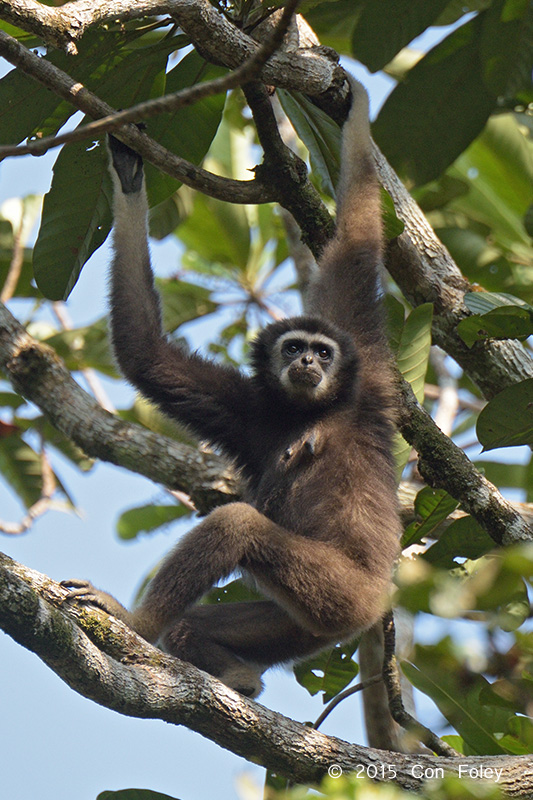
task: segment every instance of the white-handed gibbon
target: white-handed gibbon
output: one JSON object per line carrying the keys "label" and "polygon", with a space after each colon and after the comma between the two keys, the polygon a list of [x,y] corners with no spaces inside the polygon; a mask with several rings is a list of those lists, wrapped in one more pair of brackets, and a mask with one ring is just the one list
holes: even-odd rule
{"label": "white-handed gibbon", "polygon": [[[111,314],[113,346],[122,372],[148,399],[236,461],[246,482],[245,500],[216,508],[176,545],[151,581],[138,608],[130,612],[109,595],[80,580],[64,581],[71,589],[69,597],[100,606],[173,655],[195,664],[244,694],[256,696],[261,689],[261,673],[271,665],[301,658],[356,635],[377,621],[383,613],[399,539],[396,487],[391,448],[394,389],[385,334],[378,272],[383,244],[380,193],[371,151],[366,91],[351,78],[352,107],[344,126],[336,233],[319,260],[319,274],[311,291],[311,314],[268,324],[252,345],[252,376],[184,351],[162,332],[159,296],[155,290],[147,240],[147,205],[141,157],[111,136],[111,171],[114,181],[114,259],[112,267]],[[238,569],[251,577],[266,599],[262,601],[209,605],[194,605],[216,583]]]}

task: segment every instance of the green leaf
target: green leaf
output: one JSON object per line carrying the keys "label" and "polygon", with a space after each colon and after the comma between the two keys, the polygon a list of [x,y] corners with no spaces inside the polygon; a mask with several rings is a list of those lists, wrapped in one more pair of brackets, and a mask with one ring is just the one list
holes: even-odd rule
{"label": "green leaf", "polygon": [[484,315],[497,309],[519,307],[528,311],[533,314],[533,306],[521,299],[513,295],[505,293],[485,292],[472,292],[464,294],[464,301],[466,306],[475,314]]}
{"label": "green leaf", "polygon": [[430,563],[443,569],[447,569],[456,566],[455,559],[460,558],[476,559],[494,549],[496,543],[483,528],[469,515],[456,520],[440,535],[439,540],[424,553],[423,558]]}
{"label": "green leaf", "polygon": [[[404,325],[397,347],[397,364],[402,375],[411,385],[417,399],[422,403],[424,392],[424,383],[431,344],[432,304],[422,304],[411,312]],[[394,438],[393,450],[399,478],[409,456],[411,449],[409,445],[398,432]]]}
{"label": "green leaf", "polygon": [[[57,430],[44,416],[36,416],[29,419],[17,417],[15,421],[16,425],[25,431],[37,431],[47,445],[52,447],[59,452],[83,472],[88,472],[94,465],[95,461],[89,457],[70,439]],[[61,484],[61,489],[69,499],[73,506],[74,505],[65,488]]]}
{"label": "green leaf", "polygon": [[433,24],[449,3],[449,0],[397,0],[387,5],[387,13],[383,13],[382,3],[376,2],[366,3],[357,21],[352,34],[352,52],[357,59],[366,65],[371,72],[376,72],[388,64],[399,51],[420,34],[429,26]]}
{"label": "green leaf", "polygon": [[438,177],[479,134],[496,105],[497,97],[522,79],[523,61],[529,57],[528,28],[532,11],[522,2],[519,15],[509,18],[505,12],[511,7],[502,0],[495,0],[488,9],[458,28],[420,60],[391,94],[384,105],[373,127],[374,138],[396,170],[419,185]]}
{"label": "green leaf", "polygon": [[316,107],[307,97],[297,92],[288,92],[284,90],[277,91],[282,106],[300,138],[308,149],[313,173],[320,177],[323,192],[335,198],[335,191],[338,181],[340,165],[340,153],[341,131],[337,124],[321,110]]}
{"label": "green leaf", "polygon": [[389,193],[382,187],[381,190],[381,202],[383,218],[384,234],[387,239],[391,240],[402,234],[405,228],[404,222],[397,216],[393,200]]}
{"label": "green leaf", "polygon": [[[163,146],[194,164],[199,164],[207,153],[221,122],[225,101],[225,94],[217,94],[180,109],[174,112],[160,115],[147,122],[147,133]],[[198,83],[213,79],[227,73],[226,69],[209,64],[194,50],[183,58],[166,76],[165,94],[171,94]],[[146,169],[148,197],[150,206],[156,205],[167,199],[180,186],[180,182],[147,164]]]}
{"label": "green leaf", "polygon": [[136,789],[132,788],[123,790],[113,791],[109,790],[102,792],[97,796],[97,800],[177,800],[177,798],[171,797],[168,795],[146,789]]}
{"label": "green leaf", "polygon": [[217,304],[210,299],[210,293],[207,289],[185,281],[173,279],[157,279],[156,284],[161,296],[163,312],[163,322],[165,330],[173,332],[182,324],[214,312],[218,308]]}
{"label": "green leaf", "polygon": [[185,222],[178,228],[178,236],[193,253],[208,264],[211,273],[211,263],[214,262],[232,270],[237,269],[244,272],[247,267],[251,244],[248,220],[243,206],[224,202],[197,193],[195,197],[193,210]]}
{"label": "green leaf", "polygon": [[491,755],[501,754],[510,752],[501,742],[501,735],[507,731],[508,724],[513,715],[508,710],[484,705],[480,702],[480,694],[489,687],[488,681],[482,676],[470,672],[466,676],[464,666],[456,657],[451,642],[448,638],[433,646],[416,646],[415,663],[402,662],[402,670],[415,687],[432,698],[444,716],[463,738],[471,753]]}
{"label": "green leaf", "polygon": [[[365,5],[366,0],[340,0],[332,1],[326,0],[326,2],[314,3],[310,1],[311,8],[307,11],[302,11],[306,19],[318,36],[322,45],[331,47],[339,53],[349,54],[351,50],[351,34],[358,15],[360,7]],[[304,1],[303,9],[308,4]]]}
{"label": "green leaf", "polygon": [[410,384],[417,399],[422,403],[424,395],[424,384],[431,344],[431,329],[433,310],[432,303],[425,303],[415,308],[408,317],[404,325],[397,353],[398,368],[403,376]]}
{"label": "green leaf", "polygon": [[6,481],[12,488],[27,509],[40,499],[42,488],[42,466],[41,457],[28,445],[22,439],[19,435],[14,434],[1,438],[0,451],[0,472]]}
{"label": "green leaf", "polygon": [[457,508],[458,502],[444,490],[435,490],[429,487],[424,487],[417,495],[414,506],[416,514],[419,519],[408,526],[403,534],[401,546],[405,548],[421,540],[425,537],[430,537],[438,526]]}
{"label": "green leaf", "polygon": [[405,309],[402,303],[395,297],[389,293],[385,295],[384,301],[387,317],[387,333],[391,350],[395,353],[398,352],[405,319]]}
{"label": "green leaf", "polygon": [[[0,144],[17,144],[23,139],[38,135],[42,136],[55,133],[77,110],[52,91],[43,91],[42,85],[19,70],[13,70],[0,81]],[[117,66],[129,51],[123,48],[126,38],[121,32],[108,30],[104,31],[89,31],[77,42],[78,52],[74,62],[72,56],[58,50],[52,51],[42,59],[70,74],[74,69],[76,80],[89,86],[101,96],[103,96],[97,87],[106,74],[113,73]]]}
{"label": "green leaf", "polygon": [[85,143],[75,143],[63,149],[55,164],[51,189],[45,196],[40,230],[33,254],[35,279],[39,288],[48,299],[55,300],[66,299],[77,281],[82,268],[89,257],[105,240],[111,225],[110,197],[111,187],[107,169],[107,157],[104,147],[98,147],[87,152]]}
{"label": "green leaf", "polygon": [[8,407],[15,410],[26,403],[25,399],[21,396],[10,392],[0,392],[0,407]]}
{"label": "green leaf", "polygon": [[457,331],[467,346],[472,347],[475,342],[490,338],[503,339],[516,339],[523,341],[533,334],[533,319],[532,314],[528,309],[515,307],[497,308],[483,315],[474,315],[461,320],[457,327]]}
{"label": "green leaf", "polygon": [[475,465],[484,475],[489,481],[500,488],[517,488],[527,490],[532,478],[528,464],[514,464],[482,460],[474,460]]}
{"label": "green leaf", "polygon": [[477,436],[485,451],[498,447],[506,447],[520,445],[526,445],[533,446],[533,379],[527,379],[505,389],[493,398],[481,412],[478,418],[476,429]]}
{"label": "green leaf", "polygon": [[293,669],[298,682],[307,689],[310,694],[314,695],[320,691],[324,693],[323,699],[324,703],[328,702],[346,687],[357,675],[359,671],[358,665],[353,661],[352,656],[358,646],[359,638],[344,645],[337,645],[331,650],[323,652],[306,661],[298,663]]}
{"label": "green leaf", "polygon": [[[482,133],[458,159],[450,171],[450,175],[469,182],[469,192],[456,199],[452,205],[453,210],[464,213],[474,220],[478,226],[482,224],[487,226],[491,232],[491,241],[508,249],[510,253],[522,254],[524,260],[531,260],[530,238],[524,227],[524,218],[531,201],[531,187],[533,183],[533,143],[530,136],[524,135],[524,130],[514,114],[501,114],[490,119]],[[492,260],[486,266],[490,268]]]}
{"label": "green leaf", "polygon": [[[107,154],[103,146],[87,150],[85,144],[79,143],[64,148],[56,161],[51,189],[45,197],[42,222],[34,252],[34,266],[36,279],[40,289],[49,299],[65,299],[72,290],[87,259],[105,240],[111,224],[111,183],[108,174]],[[153,85],[164,71],[170,41],[163,46],[133,52],[97,85],[100,94],[116,107],[127,107],[150,96]],[[223,98],[210,98],[194,108],[194,124],[191,109],[162,116],[149,125],[150,132],[159,135],[161,144],[175,146],[178,134],[180,139],[179,153],[190,161],[199,161],[205,155],[220,121]],[[191,54],[173,70],[167,81],[170,91],[188,85],[192,73],[198,75],[202,60],[195,54]],[[172,178],[158,176],[147,167],[147,185],[150,198],[158,202],[167,198],[180,184]]]}
{"label": "green leaf", "polygon": [[122,513],[117,522],[117,533],[120,538],[126,540],[134,539],[141,533],[151,533],[160,528],[168,525],[172,522],[188,514],[189,510],[183,506],[174,504],[172,505],[146,505],[130,509]]}

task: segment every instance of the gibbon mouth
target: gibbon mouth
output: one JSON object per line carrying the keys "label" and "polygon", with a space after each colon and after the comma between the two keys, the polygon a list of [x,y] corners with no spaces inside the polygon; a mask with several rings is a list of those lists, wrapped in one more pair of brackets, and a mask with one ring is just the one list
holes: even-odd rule
{"label": "gibbon mouth", "polygon": [[312,366],[306,366],[298,364],[292,364],[288,372],[290,380],[294,384],[299,384],[308,387],[315,387],[322,381],[322,375],[320,370]]}

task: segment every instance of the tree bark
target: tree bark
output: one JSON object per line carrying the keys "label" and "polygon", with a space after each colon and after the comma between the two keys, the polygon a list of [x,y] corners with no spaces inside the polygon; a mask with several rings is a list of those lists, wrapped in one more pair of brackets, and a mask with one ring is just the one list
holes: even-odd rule
{"label": "tree bark", "polygon": [[74,690],[99,704],[128,716],[161,719],[173,724],[183,724],[235,753],[264,766],[297,782],[316,783],[329,771],[357,772],[383,782],[394,782],[406,789],[416,791],[424,784],[424,777],[439,769],[468,778],[467,770],[479,770],[492,781],[497,773],[499,787],[511,797],[525,798],[533,796],[533,762],[530,756],[497,756],[440,758],[430,755],[407,755],[362,747],[323,734],[245,698],[191,665],[171,657],[145,642],[120,622],[98,610],[61,604],[67,591],[50,579],[0,554],[0,627],[18,642],[35,653]]}

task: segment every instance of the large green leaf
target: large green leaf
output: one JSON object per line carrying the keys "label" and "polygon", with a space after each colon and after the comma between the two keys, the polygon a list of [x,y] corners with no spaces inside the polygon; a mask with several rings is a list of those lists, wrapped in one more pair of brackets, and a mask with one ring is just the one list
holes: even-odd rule
{"label": "large green leaf", "polygon": [[108,375],[115,376],[117,372],[110,348],[107,330],[107,319],[101,319],[91,325],[77,329],[61,331],[45,339],[46,343],[53,347],[67,365],[68,369],[75,371],[90,367]]}
{"label": "large green leaf", "polygon": [[[403,376],[410,384],[419,402],[423,402],[424,392],[424,384],[431,344],[431,329],[433,309],[432,304],[422,304],[414,309],[405,322],[398,343],[396,352],[398,368]],[[410,446],[399,433],[395,434],[393,449],[397,468],[398,477],[403,471],[411,450]]]}
{"label": "large green leaf", "polygon": [[[302,12],[307,20],[319,37],[321,44],[334,48],[338,53],[349,54],[351,50],[351,34],[361,8],[366,4],[367,0],[326,0],[326,2],[310,3],[313,7]],[[303,9],[308,4],[304,1]]]}
{"label": "large green leaf", "polygon": [[188,514],[189,510],[185,507],[177,504],[169,505],[157,505],[152,504],[129,509],[122,513],[119,518],[117,524],[117,531],[118,535],[121,539],[128,540],[136,538],[141,533],[151,533],[159,529]]}
{"label": "large green leaf", "polygon": [[[77,281],[82,268],[89,257],[105,240],[111,225],[110,197],[111,185],[107,167],[107,154],[104,147],[89,147],[83,142],[64,147],[54,165],[52,187],[45,196],[41,226],[34,250],[34,268],[37,284],[45,296],[54,300],[66,299]],[[126,107],[147,97],[158,73],[165,69],[166,53],[146,51],[129,55],[102,84],[112,96],[114,107]]]}
{"label": "large green leaf", "polygon": [[[86,260],[105,239],[111,224],[110,200],[111,186],[107,170],[107,155],[103,146],[86,149],[84,143],[64,147],[55,165],[52,186],[45,198],[42,223],[34,252],[34,270],[39,287],[49,299],[64,299],[72,289]],[[161,85],[168,51],[171,43],[133,52],[97,85],[99,93],[115,107],[127,107],[150,96],[154,85]],[[205,155],[220,121],[223,98],[211,98],[196,107],[162,117],[153,123],[153,130],[160,134],[161,144],[174,146],[179,138],[181,156],[197,163]],[[172,92],[187,85],[192,77],[198,75],[203,62],[197,54],[191,53],[172,71],[169,83]],[[157,203],[169,196],[179,184],[175,180],[155,177],[148,185],[149,193]]]}
{"label": "large green leaf", "polygon": [[210,299],[210,292],[203,287],[184,281],[173,279],[157,279],[156,284],[162,300],[163,324],[166,331],[173,332],[182,324],[213,312],[217,309],[217,304]]}
{"label": "large green leaf", "polygon": [[386,14],[381,3],[371,2],[366,3],[357,21],[352,33],[352,50],[355,57],[367,66],[371,72],[376,72],[388,64],[399,51],[420,34],[429,26],[434,23],[448,4],[450,0],[396,0],[388,5]]}
{"label": "large green leaf", "polygon": [[[16,144],[24,139],[38,134],[42,136],[56,132],[76,111],[75,107],[63,100],[52,91],[44,91],[42,85],[20,70],[13,70],[0,80],[0,144]],[[108,30],[104,31],[88,31],[78,43],[78,53],[75,58],[59,50],[54,50],[46,56],[45,60],[71,75],[80,82],[95,88],[95,74],[101,80],[106,73],[112,72],[129,51],[123,48],[125,41],[139,34],[131,33],[126,37],[122,32]]]}
{"label": "large green leaf", "polygon": [[446,569],[456,566],[455,559],[460,558],[476,559],[494,549],[495,544],[493,539],[488,534],[471,516],[466,516],[456,520],[440,535],[439,540],[424,553],[424,559],[438,567]]}
{"label": "large green leaf", "polygon": [[488,338],[505,339],[516,339],[523,341],[533,334],[533,318],[531,312],[524,308],[506,306],[495,309],[483,315],[472,315],[461,321],[457,327],[457,331],[467,346],[472,347],[474,343]]}
{"label": "large green leaf", "polygon": [[114,791],[108,790],[102,792],[97,796],[97,800],[177,800],[177,798],[158,792],[146,789],[139,789],[131,788],[127,789]]}
{"label": "large green leaf", "polygon": [[526,34],[533,11],[523,0],[513,6],[521,13],[511,15],[511,1],[495,0],[489,8],[453,32],[421,59],[389,96],[373,126],[373,132],[377,142],[394,167],[417,184],[423,184],[436,177],[459,156],[480,132],[496,105],[497,97],[516,83],[517,77],[522,75],[524,59],[529,56],[531,44]]}
{"label": "large green leaf", "polygon": [[22,439],[19,435],[13,434],[2,438],[0,444],[0,472],[6,481],[12,488],[23,503],[27,509],[40,499],[42,488],[42,464],[41,457],[28,445]]}
{"label": "large green leaf", "polygon": [[429,487],[424,487],[417,495],[414,506],[417,519],[406,528],[402,538],[402,548],[406,548],[415,543],[419,542],[425,537],[431,537],[436,529],[458,506],[458,502],[444,490],[435,490]]}
{"label": "large green leaf", "polygon": [[464,668],[453,652],[453,645],[449,639],[445,639],[435,646],[416,647],[415,664],[406,662],[402,663],[402,669],[414,686],[432,698],[444,716],[463,738],[471,753],[491,755],[514,752],[501,744],[501,736],[506,733],[513,714],[509,710],[486,705],[480,702],[480,693],[490,691],[490,683],[482,676],[470,672],[466,677]]}
{"label": "large green leaf", "polygon": [[[533,179],[533,140],[526,134],[513,114],[502,114],[490,120],[481,135],[456,162],[450,172],[451,176],[464,180],[474,177],[469,183],[469,192],[456,199],[451,206],[454,210],[463,211],[477,222],[490,226],[493,240],[518,255],[523,254],[520,248],[531,248],[531,242],[524,226],[524,219],[531,202]],[[530,259],[533,253],[528,249]]]}
{"label": "large green leaf", "polygon": [[488,450],[499,447],[506,447],[520,445],[528,445],[533,448],[533,378],[525,380],[506,388],[494,397],[481,412],[478,419],[476,430],[478,439],[482,445],[484,450]]}
{"label": "large green leaf", "polygon": [[311,166],[314,173],[320,177],[323,191],[329,195],[335,198],[335,190],[338,180],[340,164],[340,148],[341,134],[339,126],[327,115],[302,94],[295,92],[290,93],[283,90],[277,90],[283,108],[299,136],[306,146],[309,152]]}

